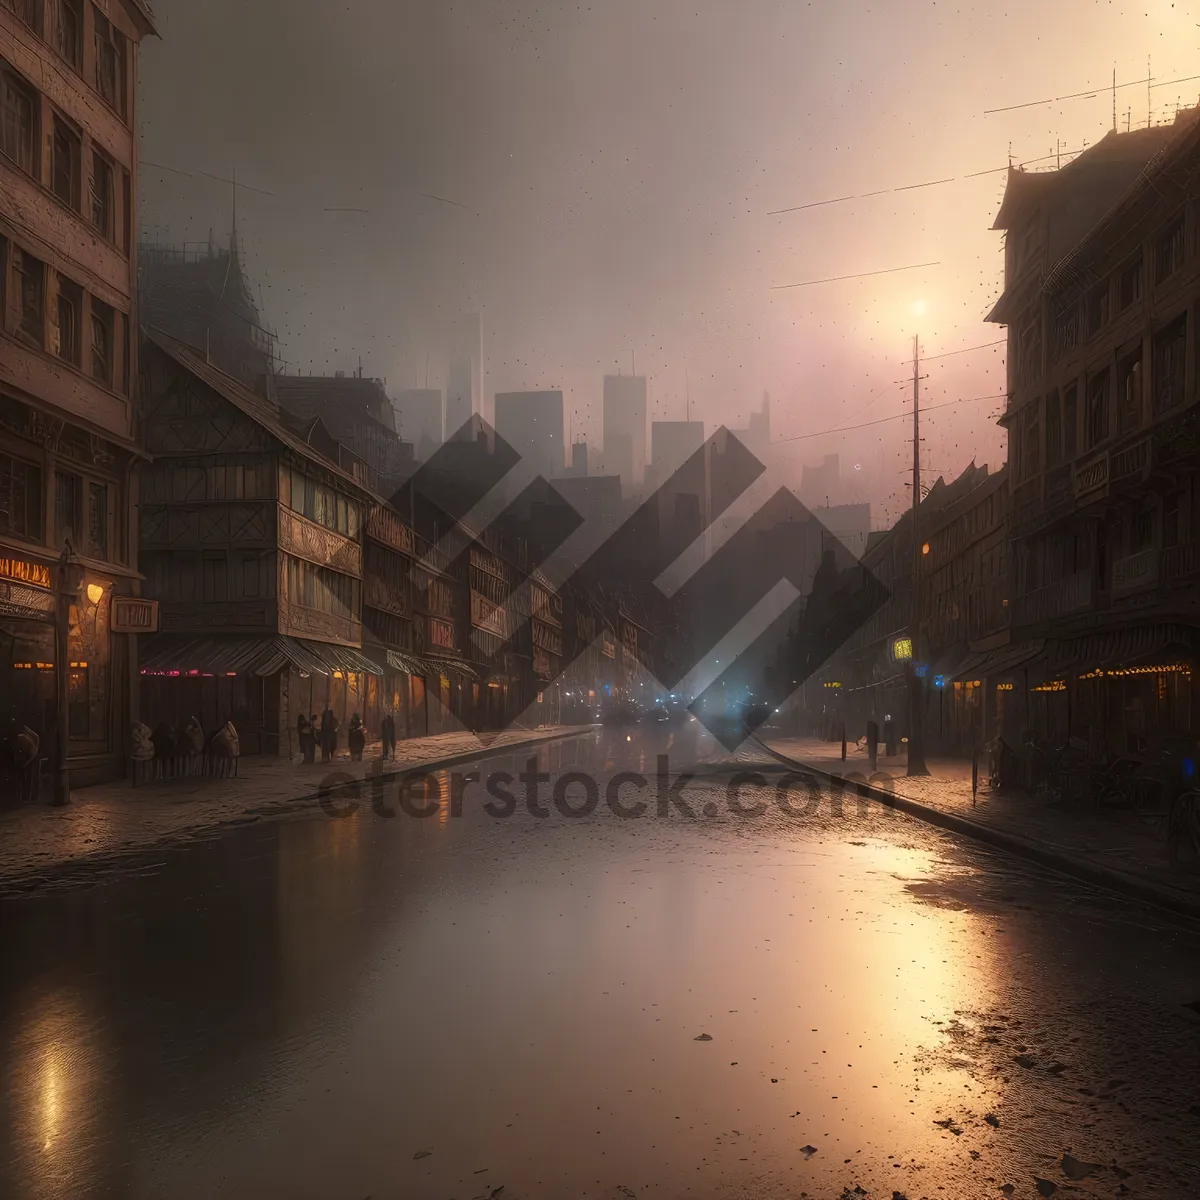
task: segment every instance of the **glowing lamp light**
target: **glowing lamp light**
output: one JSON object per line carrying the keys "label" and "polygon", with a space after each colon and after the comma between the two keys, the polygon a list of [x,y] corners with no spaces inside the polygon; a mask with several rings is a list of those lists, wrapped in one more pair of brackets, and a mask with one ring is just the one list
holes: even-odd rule
{"label": "glowing lamp light", "polygon": [[91,583],[87,585],[86,592],[87,597],[92,606],[98,606],[104,594],[103,586],[96,583]]}
{"label": "glowing lamp light", "polygon": [[905,637],[895,638],[892,644],[893,659],[896,661],[908,661],[912,659],[912,642],[911,638]]}
{"label": "glowing lamp light", "polygon": [[930,551],[930,544],[926,541],[922,546],[922,555],[928,555]]}

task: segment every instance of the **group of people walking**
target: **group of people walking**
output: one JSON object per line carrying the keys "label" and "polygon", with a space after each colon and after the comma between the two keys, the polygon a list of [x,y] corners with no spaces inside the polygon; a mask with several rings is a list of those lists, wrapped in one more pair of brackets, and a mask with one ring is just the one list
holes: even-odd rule
{"label": "group of people walking", "polygon": [[[336,757],[340,724],[333,711],[327,708],[319,719],[315,713],[310,716],[300,714],[297,720],[297,733],[303,763],[310,764],[315,762],[317,749],[321,749],[321,762],[329,762]],[[366,741],[366,728],[359,714],[355,713],[351,718],[348,733],[349,756],[352,761],[361,761]],[[396,737],[394,717],[388,712],[381,722],[380,735],[384,759],[395,759]]]}

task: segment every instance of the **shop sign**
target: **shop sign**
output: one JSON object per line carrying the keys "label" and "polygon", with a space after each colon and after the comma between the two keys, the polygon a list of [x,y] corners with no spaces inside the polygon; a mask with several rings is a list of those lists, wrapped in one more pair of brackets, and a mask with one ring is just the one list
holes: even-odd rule
{"label": "shop sign", "polygon": [[157,632],[159,627],[159,601],[125,596],[113,596],[109,629],[114,633],[123,633],[136,634]]}
{"label": "shop sign", "polygon": [[53,593],[22,584],[0,579],[0,612],[6,615],[38,619],[43,619],[54,614],[55,600]]}
{"label": "shop sign", "polygon": [[898,637],[893,640],[892,647],[892,656],[895,661],[911,661],[912,657],[912,640],[908,637]]}
{"label": "shop sign", "polygon": [[823,685],[825,689],[833,690],[842,688],[842,683],[839,681],[826,681]]}
{"label": "shop sign", "polygon": [[16,581],[47,589],[51,588],[51,574],[48,566],[23,560],[5,557],[0,557],[0,578]]}

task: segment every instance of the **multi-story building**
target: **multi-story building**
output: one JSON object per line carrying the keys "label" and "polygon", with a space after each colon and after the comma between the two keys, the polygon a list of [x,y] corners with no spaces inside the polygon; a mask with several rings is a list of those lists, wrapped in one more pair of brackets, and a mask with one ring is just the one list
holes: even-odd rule
{"label": "multi-story building", "polygon": [[647,407],[647,382],[644,376],[605,376],[603,390],[603,460],[605,474],[620,476],[625,489],[631,489],[643,483],[646,461]]}
{"label": "multi-story building", "polygon": [[206,360],[253,389],[259,389],[275,368],[275,336],[265,325],[243,267],[236,229],[232,230],[227,250],[212,242],[174,245],[142,243],[138,250],[140,323],[147,328],[160,330],[198,350]]}
{"label": "multi-story building", "polygon": [[495,430],[521,456],[524,473],[549,478],[561,476],[564,469],[564,431],[563,394],[559,389],[542,391],[497,393],[495,397]]}
{"label": "multi-story building", "polygon": [[394,405],[397,433],[414,446],[416,459],[422,462],[431,457],[443,441],[443,399],[440,389],[404,389],[395,396]]}
{"label": "multi-story building", "polygon": [[293,417],[305,422],[319,418],[330,434],[366,463],[371,487],[381,495],[390,496],[415,469],[414,444],[402,439],[396,431],[393,405],[380,380],[340,373],[332,377],[276,375],[265,377],[266,394]]}
{"label": "multi-story building", "polygon": [[483,416],[483,368],[482,327],[480,314],[472,313],[461,316],[452,330],[446,390],[444,440],[452,439],[474,415]]}
{"label": "multi-story building", "polygon": [[255,393],[181,342],[156,332],[143,342],[143,387],[139,402],[144,443],[154,462],[141,470],[140,525],[145,590],[161,602],[161,633],[141,640],[141,717],[153,727],[163,720],[176,726],[195,715],[207,730],[228,719],[238,728],[243,752],[297,753],[296,719],[331,708],[342,722],[366,710],[372,678],[376,689],[383,669],[363,654],[363,548],[365,517],[376,500],[361,478],[343,469],[339,444],[324,430],[310,426],[301,437],[272,402]]}
{"label": "multi-story building", "polygon": [[1060,170],[1034,174],[1011,171],[996,227],[1006,231],[1005,289],[990,318],[1009,327],[1008,403],[1001,423],[1008,429],[1014,551],[1013,638],[1045,646],[1027,674],[1030,724],[1046,737],[1062,738],[1069,730],[1109,753],[1148,751],[1167,735],[1194,732],[1200,717],[1193,696],[1200,572],[1200,440],[1197,436],[1197,321],[1200,317],[1200,109],[1181,110],[1173,125],[1124,134],[1113,133]]}
{"label": "multi-story building", "polygon": [[[43,755],[56,756],[64,734],[74,783],[114,774],[122,761],[130,714],[129,643],[117,630],[137,606],[123,599],[137,591],[137,536],[131,524],[131,475],[136,456],[132,394],[137,380],[135,231],[138,184],[136,107],[138,44],[155,30],[149,8],[139,0],[5,0],[0,12],[0,709],[39,732]],[[65,723],[59,703],[60,692],[68,692]]]}
{"label": "multi-story building", "polygon": [[921,502],[916,526],[922,549],[919,598],[914,588],[913,513],[908,509],[890,530],[871,537],[859,564],[886,590],[887,599],[804,686],[805,706],[813,724],[845,720],[850,737],[862,737],[868,720],[881,725],[890,717],[897,730],[906,734],[910,723],[908,679],[916,620],[920,620],[918,645],[922,661],[916,665],[924,704],[926,736],[936,748],[960,749],[985,740],[988,716],[982,705],[986,681],[1001,682],[1012,652],[1006,647],[1003,547],[1006,491],[1004,473],[989,475],[987,468],[972,464],[950,484],[939,477]]}

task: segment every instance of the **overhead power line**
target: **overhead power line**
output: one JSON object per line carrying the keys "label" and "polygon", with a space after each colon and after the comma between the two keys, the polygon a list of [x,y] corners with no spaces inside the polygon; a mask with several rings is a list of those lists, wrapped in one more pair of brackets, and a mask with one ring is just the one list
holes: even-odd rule
{"label": "overhead power line", "polygon": [[[875,426],[880,424],[898,420],[908,419],[910,415],[906,412],[852,426],[840,427],[777,439],[771,443],[773,445],[816,438]],[[922,410],[926,413],[965,403],[1007,398],[1005,393],[949,401],[938,405],[927,406]]]}
{"label": "overhead power line", "polygon": [[1008,339],[1004,338],[992,342],[945,352],[934,355],[924,355],[921,361],[926,362],[933,360],[1006,344]]}
{"label": "overhead power line", "polygon": [[845,202],[943,185],[1009,171],[1015,166],[1019,169],[1053,159],[1069,158],[1083,152],[1085,146],[1075,150],[1061,149],[1047,155],[1026,159],[1000,167],[978,171],[954,177],[949,177],[918,183],[874,190],[864,193],[838,197],[769,211],[764,215],[782,215]]}
{"label": "overhead power line", "polygon": [[1200,74],[1168,80],[1154,81],[1152,77],[1146,77],[1114,85],[1107,83],[1086,91],[1079,92],[985,110],[983,115],[989,115],[1080,98],[1091,98],[1127,88],[1147,86],[1156,89],[1186,82],[1191,82],[1200,79]]}
{"label": "overhead power line", "polygon": [[782,290],[812,286],[819,284],[856,279],[929,267],[939,266],[941,262],[928,262],[919,264],[915,264],[835,277],[805,281],[784,285],[774,285],[771,290]]}

